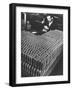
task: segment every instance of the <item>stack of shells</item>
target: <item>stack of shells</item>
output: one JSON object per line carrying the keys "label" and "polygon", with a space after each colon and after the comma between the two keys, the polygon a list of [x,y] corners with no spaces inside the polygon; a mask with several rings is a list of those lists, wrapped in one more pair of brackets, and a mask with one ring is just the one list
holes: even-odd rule
{"label": "stack of shells", "polygon": [[43,76],[45,74],[55,61],[56,59],[60,54],[63,48],[63,35],[62,31],[54,30],[55,31],[50,31],[44,34],[40,35],[37,36],[29,32],[24,31],[22,32],[21,41],[21,54],[22,70],[22,76]]}

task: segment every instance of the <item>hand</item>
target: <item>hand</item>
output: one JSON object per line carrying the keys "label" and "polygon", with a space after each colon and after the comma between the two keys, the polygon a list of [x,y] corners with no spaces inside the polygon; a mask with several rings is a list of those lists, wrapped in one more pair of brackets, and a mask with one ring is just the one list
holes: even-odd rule
{"label": "hand", "polygon": [[49,29],[49,27],[48,26],[44,26],[45,29]]}
{"label": "hand", "polygon": [[44,32],[47,32],[47,30],[45,29],[41,30]]}

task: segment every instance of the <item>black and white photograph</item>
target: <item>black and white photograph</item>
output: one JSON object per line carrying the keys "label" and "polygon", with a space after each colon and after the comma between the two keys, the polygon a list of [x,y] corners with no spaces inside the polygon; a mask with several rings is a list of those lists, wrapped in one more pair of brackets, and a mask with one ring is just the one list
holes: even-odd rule
{"label": "black and white photograph", "polygon": [[63,15],[61,14],[55,14],[39,13],[31,13],[21,12],[21,76],[23,77],[42,76],[59,75],[63,75]]}
{"label": "black and white photograph", "polygon": [[59,83],[57,84],[64,83],[69,83],[70,81],[70,63],[69,52],[70,54],[69,47],[70,41],[69,37],[70,33],[70,7],[62,6],[55,6],[41,5],[17,4],[10,4],[10,33],[11,37],[10,42],[11,49],[10,58],[11,58],[10,63],[10,85],[13,86],[38,85],[48,84],[52,84]]}

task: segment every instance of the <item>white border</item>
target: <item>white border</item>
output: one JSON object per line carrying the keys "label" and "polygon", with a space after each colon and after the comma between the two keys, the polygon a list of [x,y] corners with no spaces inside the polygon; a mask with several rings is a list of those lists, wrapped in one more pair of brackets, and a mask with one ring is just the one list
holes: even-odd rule
{"label": "white border", "polygon": [[[46,82],[61,81],[67,81],[68,79],[68,11],[66,10],[60,9],[56,9],[48,8],[50,9],[46,8],[39,8],[25,7],[18,7],[17,5],[16,10],[16,84],[31,83],[42,82]],[[22,78],[21,75],[21,12],[27,12],[42,13],[46,13],[59,14],[63,14],[63,75],[61,76],[49,76],[35,77],[28,77]]]}

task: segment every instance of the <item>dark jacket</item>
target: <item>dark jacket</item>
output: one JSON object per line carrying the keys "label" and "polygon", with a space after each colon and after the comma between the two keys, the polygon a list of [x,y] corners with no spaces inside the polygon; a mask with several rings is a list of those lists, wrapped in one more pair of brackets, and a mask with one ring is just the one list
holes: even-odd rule
{"label": "dark jacket", "polygon": [[58,19],[54,19],[53,22],[49,28],[51,30],[55,30],[55,29],[63,31],[63,27],[62,23],[59,22]]}

